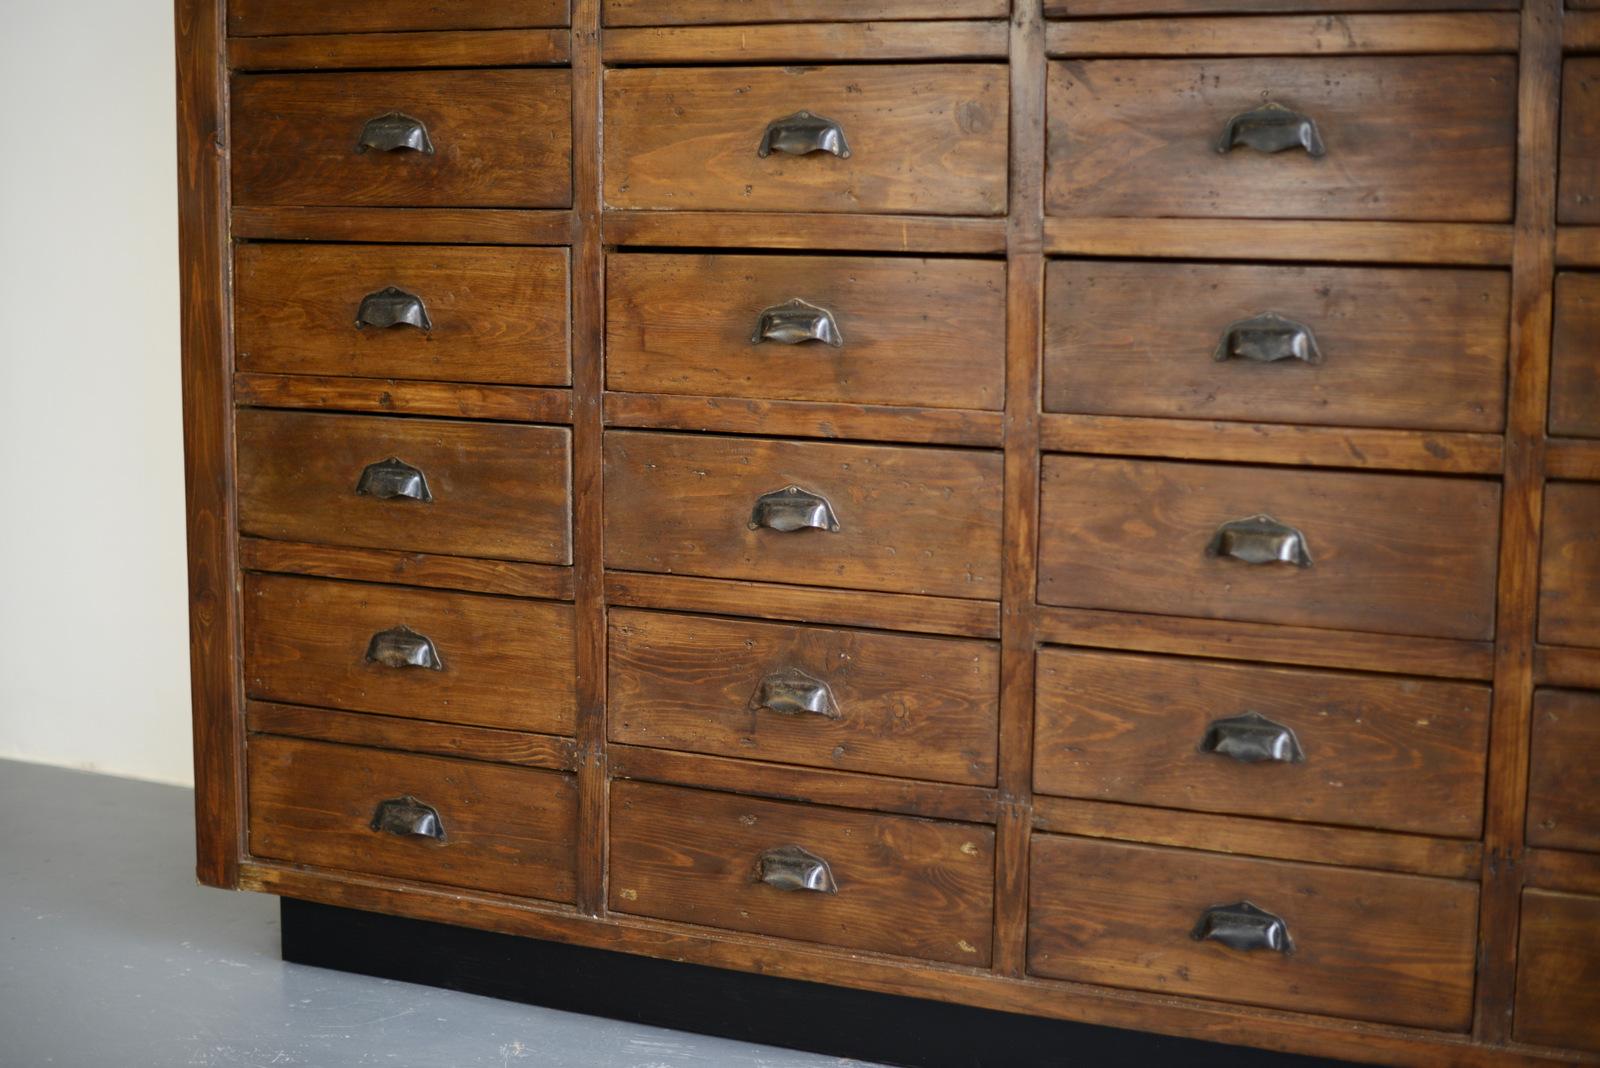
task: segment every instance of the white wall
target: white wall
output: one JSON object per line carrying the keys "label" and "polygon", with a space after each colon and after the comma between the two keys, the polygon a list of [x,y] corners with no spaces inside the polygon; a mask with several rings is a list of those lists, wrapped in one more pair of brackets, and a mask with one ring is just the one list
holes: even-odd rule
{"label": "white wall", "polygon": [[176,189],[171,0],[0,0],[0,392],[0,756],[173,782],[190,782],[176,235]]}

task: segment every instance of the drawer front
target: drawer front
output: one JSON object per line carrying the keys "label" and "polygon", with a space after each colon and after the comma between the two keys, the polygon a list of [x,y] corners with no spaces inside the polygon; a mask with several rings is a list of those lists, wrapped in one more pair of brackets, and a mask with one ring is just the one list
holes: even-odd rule
{"label": "drawer front", "polygon": [[228,8],[228,32],[234,36],[354,33],[390,31],[477,30],[564,26],[568,24],[568,0],[388,0],[384,3],[329,3],[325,0],[229,0]]}
{"label": "drawer front", "polygon": [[1008,0],[603,0],[604,22],[610,26],[647,26],[777,22],[956,19],[1003,18],[1009,14]]}
{"label": "drawer front", "polygon": [[237,416],[240,532],[285,540],[562,564],[569,563],[570,432],[565,428],[246,409]]}
{"label": "drawer front", "polygon": [[282,576],[248,575],[245,582],[244,668],[246,693],[252,698],[552,734],[572,734],[576,718],[574,610],[566,604]]}
{"label": "drawer front", "polygon": [[1569,273],[1557,275],[1554,293],[1554,320],[1549,423],[1550,434],[1558,436],[1600,437],[1600,322],[1600,273]]}
{"label": "drawer front", "polygon": [[1124,654],[1048,649],[1037,660],[1037,718],[1034,771],[1036,792],[1161,807],[1468,837],[1481,833],[1490,691],[1486,686]]}
{"label": "drawer front", "polygon": [[605,201],[611,208],[996,215],[1007,209],[1008,75],[1004,65],[924,65],[839,67],[614,69],[605,74]]}
{"label": "drawer front", "polygon": [[[1052,63],[1049,75],[1047,209],[1056,214],[1103,216],[1505,221],[1511,217],[1514,160],[1516,64],[1512,57],[1386,57],[1374,58],[1103,60]],[[1254,120],[1266,94],[1280,108]],[[1286,148],[1288,129],[1304,130],[1300,142]]]}
{"label": "drawer front", "polygon": [[998,646],[990,642],[897,635],[874,631],[765,623],[617,609],[610,613],[608,708],[611,741],[732,757],[976,785],[992,785],[995,775],[999,677]]}
{"label": "drawer front", "polygon": [[1538,637],[1543,644],[1600,648],[1600,565],[1600,540],[1594,533],[1600,529],[1600,483],[1551,482],[1545,489],[1544,524],[1541,558]]}
{"label": "drawer front", "polygon": [[1504,272],[1241,266],[1056,260],[1048,266],[1045,395],[1046,410],[1094,414],[1498,432],[1504,423],[1510,279]]}
{"label": "drawer front", "polygon": [[991,958],[994,833],[992,828],[772,801],[646,783],[619,781],[611,785],[610,908],[620,912],[871,951],[985,967]]}
{"label": "drawer front", "polygon": [[1526,836],[1532,846],[1600,852],[1600,694],[1541,689],[1535,697]]}
{"label": "drawer front", "polygon": [[620,391],[827,402],[1000,410],[1004,392],[1005,266],[1002,262],[861,257],[618,254],[607,259],[607,376],[609,388]]}
{"label": "drawer front", "polygon": [[564,208],[571,203],[571,83],[566,70],[516,70],[239,75],[232,82],[232,195],[239,205],[421,206]]}
{"label": "drawer front", "polygon": [[446,381],[562,386],[569,383],[568,256],[565,249],[266,244],[242,244],[235,254],[235,342],[237,370],[248,372],[376,377]]}
{"label": "drawer front", "polygon": [[1204,853],[1079,838],[1035,836],[1032,846],[1028,961],[1034,975],[1413,1026],[1462,1030],[1471,1023],[1478,889],[1474,883]]}
{"label": "drawer front", "polygon": [[1496,483],[1438,478],[1051,456],[1044,458],[1039,598],[1044,604],[1485,641],[1493,635],[1500,490]]}
{"label": "drawer front", "polygon": [[577,790],[569,774],[258,735],[248,742],[249,846],[254,856],[313,866],[340,869],[565,902],[575,901]]}
{"label": "drawer front", "polygon": [[1311,0],[1159,0],[1043,0],[1046,17],[1096,17],[1159,14],[1188,15],[1213,15],[1255,13],[1277,13],[1300,14],[1326,11],[1346,13],[1363,12],[1517,10],[1520,0]]}
{"label": "drawer front", "polygon": [[1600,898],[1530,889],[1523,892],[1513,1032],[1517,1040],[1533,1044],[1600,1052],[1600,944]]}
{"label": "drawer front", "polygon": [[1586,224],[1600,223],[1600,57],[1567,57],[1564,65],[1562,98],[1558,206],[1558,218],[1563,223]]}
{"label": "drawer front", "polygon": [[855,445],[661,433],[608,431],[605,440],[605,560],[609,568],[981,599],[999,596],[1002,458],[996,453],[964,450]]}

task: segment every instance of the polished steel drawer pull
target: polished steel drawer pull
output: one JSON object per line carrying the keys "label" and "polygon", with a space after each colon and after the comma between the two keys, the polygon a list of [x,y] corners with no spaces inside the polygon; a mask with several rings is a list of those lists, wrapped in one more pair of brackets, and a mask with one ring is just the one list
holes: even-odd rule
{"label": "polished steel drawer pull", "polygon": [[764,709],[784,715],[814,715],[829,719],[841,719],[841,713],[829,685],[795,668],[789,668],[768,675],[759,682],[749,702],[750,711]]}
{"label": "polished steel drawer pull", "polygon": [[391,287],[366,295],[361,301],[355,322],[356,329],[371,327],[382,329],[398,326],[410,326],[425,332],[431,331],[432,325],[423,300],[418,296],[395,287]]}
{"label": "polished steel drawer pull", "polygon": [[1208,556],[1229,558],[1250,564],[1289,563],[1301,568],[1311,567],[1312,562],[1305,536],[1298,530],[1263,513],[1247,518],[1224,523],[1217,530],[1206,549]]}
{"label": "polished steel drawer pull", "polygon": [[1277,762],[1282,763],[1304,763],[1305,756],[1295,732],[1291,728],[1275,722],[1256,712],[1248,712],[1241,715],[1215,720],[1208,727],[1199,746],[1200,752],[1226,756],[1243,763]]}
{"label": "polished steel drawer pull", "polygon": [[757,876],[758,881],[783,891],[805,891],[832,894],[837,893],[837,885],[828,862],[797,845],[788,845],[763,851],[758,861]]}
{"label": "polished steel drawer pull", "polygon": [[768,307],[761,312],[751,339],[756,344],[771,341],[786,345],[797,345],[809,342],[822,342],[834,348],[843,347],[844,341],[833,314],[828,310],[795,298],[784,304]]}
{"label": "polished steel drawer pull", "polygon": [[765,158],[775,151],[791,155],[805,155],[817,152],[826,152],[842,158],[849,158],[851,154],[843,129],[838,122],[802,110],[791,115],[774,120],[767,125],[758,147],[758,157]]}
{"label": "polished steel drawer pull", "polygon": [[1269,102],[1257,108],[1237,114],[1229,119],[1215,146],[1218,153],[1227,154],[1235,147],[1242,145],[1266,153],[1275,153],[1296,147],[1303,148],[1312,158],[1325,155],[1325,147],[1315,123],[1312,119],[1275,102]]}
{"label": "polished steel drawer pull", "polygon": [[430,839],[441,843],[446,841],[446,833],[437,810],[412,796],[406,795],[402,797],[379,802],[370,824],[371,831],[405,837],[417,837]]}
{"label": "polished steel drawer pull", "polygon": [[371,150],[384,152],[413,151],[426,155],[435,155],[435,148],[423,122],[399,112],[392,112],[369,120],[364,126],[356,151],[361,154]]}
{"label": "polished steel drawer pull", "polygon": [[841,528],[831,504],[824,498],[793,484],[782,489],[764,494],[755,502],[748,525],[750,529],[769,529],[785,533],[808,529],[838,532]]}
{"label": "polished steel drawer pull", "polygon": [[443,671],[443,666],[436,647],[431,639],[405,626],[401,626],[376,633],[371,637],[365,655],[365,661],[396,669],[417,668],[434,671]]}
{"label": "polished steel drawer pull", "polygon": [[1224,331],[1214,354],[1215,361],[1221,362],[1236,358],[1262,363],[1297,360],[1313,365],[1321,363],[1322,356],[1314,334],[1308,326],[1273,312],[1267,313],[1232,323]]}
{"label": "polished steel drawer pull", "polygon": [[419,469],[395,457],[390,457],[385,460],[368,465],[361,474],[355,491],[357,495],[374,497],[380,500],[405,499],[431,504],[433,497],[424,473]]}
{"label": "polished steel drawer pull", "polygon": [[1234,904],[1209,908],[1204,912],[1190,934],[1196,941],[1214,941],[1236,950],[1247,951],[1266,950],[1285,955],[1291,954],[1294,948],[1285,921],[1245,900]]}

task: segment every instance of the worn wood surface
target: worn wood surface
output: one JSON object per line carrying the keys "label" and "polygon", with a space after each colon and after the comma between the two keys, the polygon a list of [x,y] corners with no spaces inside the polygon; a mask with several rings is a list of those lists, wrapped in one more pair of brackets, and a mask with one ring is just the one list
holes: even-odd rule
{"label": "worn wood surface", "polygon": [[1600,647],[1600,582],[1600,540],[1595,535],[1600,526],[1600,485],[1574,482],[1555,482],[1547,486],[1544,497],[1544,535],[1539,566],[1538,635],[1540,642],[1561,646]]}
{"label": "worn wood surface", "polygon": [[832,214],[818,211],[792,212],[646,211],[606,211],[603,225],[608,245],[719,248],[757,247],[803,251],[850,250],[895,253],[936,252],[975,255],[1002,253],[1005,249],[1005,220],[996,218],[861,214]]}
{"label": "worn wood surface", "polygon": [[1600,57],[1571,57],[1564,64],[1561,94],[1560,167],[1557,212],[1560,223],[1583,224],[1600,223],[1600,149],[1595,148],[1600,138]]}
{"label": "worn wood surface", "polygon": [[1535,696],[1528,791],[1526,839],[1531,846],[1600,852],[1600,695],[1543,689]]}
{"label": "worn wood surface", "polygon": [[240,406],[311,409],[378,414],[434,416],[512,422],[564,423],[572,419],[572,393],[567,389],[313,375],[239,374],[234,375],[234,399]]}
{"label": "worn wood surface", "polygon": [[376,31],[475,30],[546,26],[567,25],[567,0],[454,0],[445,4],[434,0],[393,0],[381,5],[353,3],[328,4],[322,0],[231,0],[228,6],[228,32],[237,35],[308,34],[358,33]]}
{"label": "worn wood surface", "polygon": [[293,574],[376,583],[398,583],[410,586],[556,600],[572,600],[574,581],[571,567],[387,550],[358,549],[245,537],[239,540],[240,565],[244,570]]}
{"label": "worn wood surface", "polygon": [[1004,18],[1008,10],[1007,0],[603,0],[604,21],[607,26],[649,26],[729,23],[804,22],[835,20]]}
{"label": "worn wood surface", "polygon": [[446,68],[532,66],[566,63],[570,58],[570,33],[564,29],[520,29],[491,31],[409,31],[400,35],[384,32],[235,37],[228,42],[227,51],[230,66],[236,70],[344,70],[441,67]]}
{"label": "worn wood surface", "polygon": [[791,437],[997,447],[1003,444],[1003,416],[998,412],[836,403],[620,393],[607,393],[603,399],[607,426],[744,434],[771,434]]}
{"label": "worn wood surface", "polygon": [[570,738],[508,730],[423,721],[397,717],[260,701],[247,702],[247,728],[253,733],[345,744],[571,772],[576,764],[575,746]]}
{"label": "worn wood surface", "polygon": [[[760,25],[657,26],[609,29],[602,44],[605,61],[612,65],[694,64],[727,62],[760,63],[825,59],[829,62],[954,59],[1006,59],[1007,27],[1002,21],[930,21],[908,22],[881,21],[877,22],[794,22]],[[925,18],[926,12],[913,8],[909,14]]]}
{"label": "worn wood surface", "polygon": [[1343,220],[1125,218],[1056,216],[1045,220],[1045,249],[1052,254],[1141,258],[1173,258],[1260,262],[1306,262],[1489,266],[1508,265],[1512,257],[1513,234],[1510,225],[1486,223],[1431,223]]}
{"label": "worn wood surface", "polygon": [[[1083,20],[1050,24],[1046,45],[1052,57],[1248,55],[1413,54],[1423,52],[1474,53],[1516,51],[1520,23],[1516,14],[1455,14],[1438,15],[1412,14],[1296,15],[1256,18],[1247,22],[1227,17],[1145,18],[1126,20]],[[1363,7],[1452,8],[1514,6],[1516,0],[1475,4],[1438,0],[1431,4],[1406,0],[1391,4],[1339,2],[1327,5],[1347,11]],[[1190,5],[1195,11],[1240,7],[1239,3],[1216,3]],[[1287,0],[1278,0],[1276,10],[1302,11],[1306,5]]]}
{"label": "worn wood surface", "polygon": [[1556,277],[1554,295],[1554,330],[1551,355],[1549,429],[1551,434],[1595,438],[1600,437],[1600,274],[1564,272]]}
{"label": "worn wood surface", "polygon": [[1525,1042],[1600,1052],[1600,897],[1587,897],[1530,889],[1522,894],[1521,962],[1516,985],[1515,1038]]}
{"label": "worn wood surface", "polygon": [[1600,896],[1600,853],[1576,852],[1533,848],[1527,850],[1524,856],[1526,886]]}
{"label": "worn wood surface", "polygon": [[[1168,14],[1175,15],[1248,14],[1266,12],[1320,10],[1345,12],[1360,11],[1511,10],[1516,8],[1518,0],[1313,0],[1309,3],[1304,0],[1043,0],[1044,10],[1049,17],[1078,17]],[[1345,20],[1335,17],[1328,20],[1337,24]]]}
{"label": "worn wood surface", "polygon": [[445,244],[537,245],[569,242],[573,228],[572,213],[562,210],[401,207],[334,207],[271,205],[234,207],[232,214],[233,233],[238,239],[406,244],[418,243]]}

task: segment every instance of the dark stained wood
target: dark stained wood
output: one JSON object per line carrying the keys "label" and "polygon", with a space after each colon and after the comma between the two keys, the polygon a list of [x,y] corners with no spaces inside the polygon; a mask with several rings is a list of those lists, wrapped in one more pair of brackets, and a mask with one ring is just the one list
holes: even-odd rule
{"label": "dark stained wood", "polygon": [[1595,535],[1600,528],[1600,484],[1559,482],[1548,485],[1544,498],[1544,536],[1539,567],[1538,639],[1545,644],[1600,648],[1600,569],[1600,539]]}
{"label": "dark stained wood", "polygon": [[[235,251],[235,362],[240,372],[306,375],[343,375],[464,382],[562,386],[570,383],[568,254],[564,249],[504,249],[338,245],[242,244]],[[421,299],[430,327],[356,325],[365,297],[394,287]]]}
{"label": "dark stained wood", "polygon": [[[617,911],[814,942],[983,967],[988,963],[992,919],[993,831],[985,827],[805,806],[635,782],[613,784],[610,906]],[[757,869],[764,851],[795,844],[826,860],[838,887],[835,893],[786,891],[760,883]]]}
{"label": "dark stained wood", "polygon": [[1518,1041],[1600,1052],[1600,897],[1586,897],[1531,889],[1523,892],[1519,972],[1517,976],[1514,1033]]}
{"label": "dark stained wood", "polygon": [[1600,695],[1567,691],[1541,690],[1535,695],[1528,790],[1526,840],[1531,846],[1600,852]]}
{"label": "dark stained wood", "polygon": [[1600,227],[1563,227],[1557,231],[1556,263],[1563,267],[1600,267]]}
{"label": "dark stained wood", "polygon": [[521,30],[408,32],[400,35],[390,33],[320,34],[266,37],[235,37],[227,43],[229,66],[236,70],[336,70],[446,67],[450,68],[532,66],[568,63],[570,56],[570,33],[561,29],[525,29]]}
{"label": "dark stained wood", "polygon": [[[572,199],[571,79],[565,70],[491,70],[238,75],[231,86],[232,182],[236,202],[253,205],[536,208],[565,208]],[[366,122],[396,110],[424,124],[436,151],[356,152]]]}
{"label": "dark stained wood", "polygon": [[1540,849],[1528,849],[1524,857],[1526,872],[1525,884],[1529,887],[1600,895],[1600,854]]}
{"label": "dark stained wood", "polygon": [[[571,562],[569,504],[570,433],[562,428],[246,409],[238,413],[240,529],[248,534],[294,541],[561,564]],[[431,502],[357,494],[356,489],[366,466],[394,457],[423,471],[432,498]]]}
{"label": "dark stained wood", "polygon": [[[571,734],[575,717],[573,609],[571,605],[284,576],[248,575],[244,582],[245,626],[243,665],[246,689],[250,697],[282,703],[322,706],[439,721],[554,734]],[[408,628],[432,641],[442,668],[392,667],[366,659],[371,637],[397,627]]]}
{"label": "dark stained wood", "polygon": [[1600,480],[1600,443],[1591,440],[1554,439],[1544,442],[1545,474],[1552,479],[1568,479],[1590,481]]}
{"label": "dark stained wood", "polygon": [[[1040,601],[1079,607],[1473,640],[1491,638],[1494,624],[1495,529],[1501,496],[1497,484],[1407,476],[1301,471],[1051,456],[1044,460]],[[1265,514],[1302,532],[1312,563],[1304,568],[1287,563],[1252,564],[1209,554],[1208,547],[1221,524]]]}
{"label": "dark stained wood", "polygon": [[[620,431],[607,431],[605,447],[606,566],[610,568],[968,598],[996,598],[1000,583],[1000,456],[983,452]],[[839,531],[750,529],[757,498],[792,485],[823,497],[832,505]]]}
{"label": "dark stained wood", "polygon": [[385,550],[357,549],[244,537],[239,542],[240,567],[249,570],[369,582],[392,583],[430,588],[557,600],[572,600],[574,581],[571,567]]}
{"label": "dark stained wood", "polygon": [[247,724],[250,732],[361,746],[564,771],[572,771],[576,762],[573,742],[569,738],[401,718],[257,701],[247,704]]}
{"label": "dark stained wood", "polygon": [[234,398],[239,405],[272,408],[297,408],[381,414],[435,416],[519,422],[562,423],[572,419],[572,396],[566,389],[304,375],[234,375]]}
{"label": "dark stained wood", "polygon": [[[1184,19],[1086,20],[1050,24],[1046,43],[1051,56],[1090,57],[1144,55],[1285,55],[1457,53],[1516,52],[1518,40],[1517,14],[1456,14],[1439,15],[1350,15],[1333,18],[1309,15],[1255,18],[1246,23],[1234,18],[1189,17]],[[1516,1],[1465,3],[1443,0],[1402,3],[1352,3],[1342,0],[1327,5],[1341,9],[1394,7],[1425,8],[1513,7]],[[1304,10],[1305,5],[1286,0],[1270,6],[1257,0],[1258,10]],[[1241,3],[1188,4],[1194,11],[1241,7]]]}
{"label": "dark stained wood", "polygon": [[683,63],[758,63],[824,59],[830,62],[953,59],[1006,59],[1008,26],[1002,21],[916,22],[814,22],[765,25],[662,26],[609,29],[603,42],[604,60],[611,65],[645,65]]}
{"label": "dark stained wood", "polygon": [[[1074,17],[1161,14],[1184,15],[1239,14],[1260,12],[1322,10],[1347,12],[1352,11],[1504,10],[1515,9],[1518,0],[1315,0],[1311,4],[1301,0],[1042,0],[1045,12],[1048,17]],[[1337,24],[1346,20],[1337,18],[1328,20]]]}
{"label": "dark stained wood", "polygon": [[[932,259],[612,253],[607,260],[607,387],[615,392],[996,410],[1002,407],[1004,382],[1005,266],[999,262]],[[758,339],[762,312],[796,299],[824,309],[834,318],[841,345],[810,341],[794,346]]]}
{"label": "dark stained wood", "polygon": [[[1039,975],[1419,1026],[1463,1031],[1471,1022],[1477,888],[1473,883],[1045,835],[1033,841],[1029,969]],[[1207,909],[1247,901],[1284,920],[1294,953],[1246,952],[1190,937]]]}
{"label": "dark stained wood", "polygon": [[1551,359],[1549,430],[1551,434],[1595,438],[1600,437],[1600,274],[1564,272],[1556,277],[1554,297],[1554,330]]}
{"label": "dark stained wood", "polygon": [[[610,613],[608,715],[612,742],[809,766],[975,785],[994,784],[1000,653],[992,643],[823,627],[741,621],[633,610],[615,610]],[[765,707],[756,698],[765,679],[795,672],[828,688],[829,714],[796,714]]]}
{"label": "dark stained wood", "polygon": [[[1048,271],[1045,407],[1052,411],[1105,415],[1496,432],[1504,425],[1510,278],[1502,272],[1239,266],[1056,260]],[[1318,363],[1289,359],[1266,363],[1236,357],[1218,360],[1215,356],[1233,324],[1271,311],[1306,327],[1316,341]]]}
{"label": "dark stained wood", "polygon": [[567,25],[567,0],[393,0],[381,5],[350,3],[329,4],[321,0],[232,0],[229,5],[227,25],[230,35],[315,34],[358,33],[372,31],[481,30]]}
{"label": "dark stained wood", "polygon": [[[576,793],[571,776],[560,773],[259,735],[250,738],[250,849],[254,855],[320,867],[351,870],[572,902]],[[445,841],[376,831],[370,826],[380,802],[412,796],[436,810]]]}
{"label": "dark stained wood", "polygon": [[275,206],[236,206],[232,213],[233,233],[240,239],[312,241],[358,241],[370,243],[404,243],[530,245],[563,243],[571,239],[573,225],[570,211],[466,208]]}
{"label": "dark stained wood", "polygon": [[975,255],[999,253],[1005,250],[1005,220],[992,218],[953,218],[819,213],[607,211],[604,217],[606,242],[613,245],[726,248],[753,247],[807,251],[848,250],[905,253],[938,252]]}
{"label": "dark stained wood", "polygon": [[780,434],[784,436],[856,440],[886,440],[917,444],[940,444],[997,447],[1003,443],[1003,418],[999,412],[872,406],[867,405],[645,394],[607,393],[604,398],[605,419],[608,426],[747,434]]}
{"label": "dark stained wood", "polygon": [[[1433,57],[1055,61],[1050,69],[1047,207],[1053,214],[1464,221],[1505,222],[1511,217],[1515,147],[1516,61],[1510,57]],[[1328,154],[1318,159],[1299,149],[1269,155],[1241,147],[1222,155],[1214,145],[1231,117],[1261,105],[1264,95],[1315,120]]]}
{"label": "dark stained wood", "polygon": [[1538,645],[1534,649],[1533,680],[1535,684],[1600,690],[1600,649],[1591,649]]}
{"label": "dark stained wood", "polygon": [[1392,264],[1490,266],[1510,264],[1513,232],[1509,225],[1481,223],[1422,223],[1345,220],[1203,219],[1053,217],[1045,222],[1046,250],[1052,254],[1144,258],[1159,257],[1193,259],[1351,263],[1388,262]]}
{"label": "dark stained wood", "polygon": [[604,21],[607,26],[652,26],[733,23],[794,22],[799,23],[830,20],[1004,18],[1008,12],[1007,0],[603,0]]}
{"label": "dark stained wood", "polygon": [[[612,208],[757,211],[902,212],[923,214],[1000,215],[1006,206],[1007,68],[994,65],[927,64],[888,66],[612,69],[605,74],[605,204]],[[841,124],[852,153],[848,159],[823,152],[794,157],[777,151],[764,159],[756,154],[767,124],[803,109]]]}
{"label": "dark stained wood", "polygon": [[1595,149],[1600,136],[1600,57],[1570,57],[1564,64],[1561,93],[1560,174],[1557,208],[1560,223],[1600,224],[1600,150]]}
{"label": "dark stained wood", "polygon": [[[1041,793],[1180,809],[1377,828],[1463,838],[1480,834],[1490,695],[1487,686],[1060,649],[1040,653],[1034,788]],[[1246,763],[1200,748],[1214,721],[1256,713],[1292,731],[1302,760]]]}

